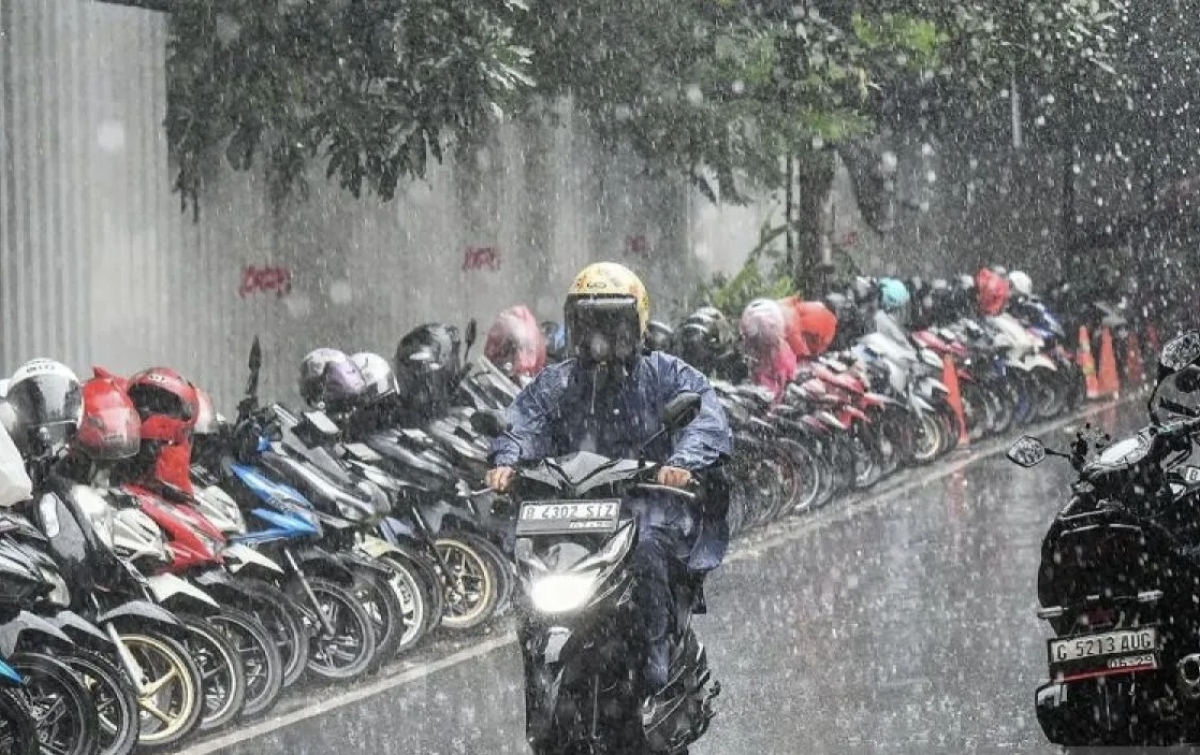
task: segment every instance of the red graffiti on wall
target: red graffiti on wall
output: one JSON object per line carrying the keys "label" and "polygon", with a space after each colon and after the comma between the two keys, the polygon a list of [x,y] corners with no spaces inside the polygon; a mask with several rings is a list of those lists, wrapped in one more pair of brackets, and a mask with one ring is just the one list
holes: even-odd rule
{"label": "red graffiti on wall", "polygon": [[290,293],[292,277],[290,269],[281,267],[258,267],[251,264],[243,268],[241,282],[238,291],[239,296],[244,298],[249,294],[259,292],[268,293],[273,292],[280,298]]}
{"label": "red graffiti on wall", "polygon": [[492,271],[500,270],[501,264],[501,256],[497,247],[467,247],[464,251],[462,266],[463,271],[486,269]]}
{"label": "red graffiti on wall", "polygon": [[625,254],[628,256],[639,256],[644,257],[650,255],[650,245],[645,235],[639,235],[626,236],[625,243]]}
{"label": "red graffiti on wall", "polygon": [[846,248],[857,246],[859,239],[858,231],[848,231],[842,238],[840,246]]}

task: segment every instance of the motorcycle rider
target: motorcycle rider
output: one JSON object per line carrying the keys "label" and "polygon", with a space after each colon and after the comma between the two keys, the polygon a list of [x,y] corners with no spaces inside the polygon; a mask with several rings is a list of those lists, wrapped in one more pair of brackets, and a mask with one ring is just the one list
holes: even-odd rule
{"label": "motorcycle rider", "polygon": [[777,300],[761,298],[750,302],[744,310],[739,323],[742,342],[750,369],[752,382],[770,391],[775,402],[780,401],[788,385],[795,377],[797,366],[797,357],[787,339],[785,314],[783,308]]}
{"label": "motorcycle rider", "polygon": [[542,370],[546,363],[546,343],[545,338],[533,313],[523,305],[516,305],[502,311],[487,333],[484,346],[484,356],[516,384],[522,385],[528,382]]}
{"label": "motorcycle rider", "polygon": [[879,308],[875,313],[874,318],[876,331],[902,344],[908,344],[908,335],[902,323],[906,318],[906,309],[910,300],[910,295],[908,289],[903,282],[895,278],[884,278],[879,281],[878,287],[879,297]]}
{"label": "motorcycle rider", "polygon": [[[702,470],[707,489],[704,505],[688,506],[677,496],[650,493],[628,502],[640,525],[634,560],[638,579],[635,599],[644,618],[647,650],[643,720],[654,721],[661,703],[669,699],[668,680],[670,653],[668,640],[675,611],[671,577],[687,571],[705,573],[720,564],[729,540],[719,466],[732,452],[732,435],[717,395],[701,373],[674,356],[642,349],[649,319],[649,295],[635,273],[616,263],[597,263],[579,272],[567,294],[564,311],[570,360],[547,367],[521,392],[507,412],[510,429],[494,440],[487,484],[499,493],[509,490],[517,463],[586,450],[614,458],[643,458],[658,462],[657,483],[685,489]],[[675,435],[673,449],[666,437],[642,450],[642,444],[659,430],[661,409],[683,392],[697,392],[702,398],[699,416]]]}

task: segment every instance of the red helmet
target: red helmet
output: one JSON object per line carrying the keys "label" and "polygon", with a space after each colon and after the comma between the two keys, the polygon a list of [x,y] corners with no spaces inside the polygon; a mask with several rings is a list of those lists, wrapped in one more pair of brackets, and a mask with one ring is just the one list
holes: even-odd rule
{"label": "red helmet", "polygon": [[1010,290],[1007,277],[985,267],[977,273],[975,281],[978,307],[982,314],[989,316],[996,316],[1003,312],[1009,300]]}
{"label": "red helmet", "polygon": [[72,442],[73,446],[86,456],[98,461],[112,461],[131,457],[138,453],[141,439],[141,420],[137,410],[127,395],[115,381],[103,377],[95,377],[82,385],[83,406],[83,420]]}
{"label": "red helmet", "polygon": [[544,368],[546,360],[546,341],[536,318],[528,308],[521,304],[502,311],[488,331],[484,347],[484,356],[511,377],[533,377]]}
{"label": "red helmet", "polygon": [[155,367],[136,374],[129,380],[128,395],[137,409],[142,421],[141,434],[143,439],[174,443],[187,443],[198,416],[198,400],[195,387],[172,369]]}
{"label": "red helmet", "polygon": [[[822,302],[808,301],[795,301],[791,307],[796,315],[796,326],[802,342],[802,350],[796,353],[817,356],[825,353],[834,339],[837,329],[837,317]],[[796,352],[796,344],[792,348]],[[789,343],[795,339],[789,338]]]}

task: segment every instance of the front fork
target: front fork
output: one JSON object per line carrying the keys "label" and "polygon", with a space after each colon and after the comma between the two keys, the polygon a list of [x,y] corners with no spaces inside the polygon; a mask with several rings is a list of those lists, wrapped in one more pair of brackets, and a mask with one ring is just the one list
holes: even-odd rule
{"label": "front fork", "polygon": [[311,587],[303,570],[291,550],[285,547],[283,550],[284,556],[288,564],[293,571],[307,599],[315,611],[317,619],[321,626],[324,633],[328,636],[334,636],[335,630],[329,618],[322,609],[320,604]]}

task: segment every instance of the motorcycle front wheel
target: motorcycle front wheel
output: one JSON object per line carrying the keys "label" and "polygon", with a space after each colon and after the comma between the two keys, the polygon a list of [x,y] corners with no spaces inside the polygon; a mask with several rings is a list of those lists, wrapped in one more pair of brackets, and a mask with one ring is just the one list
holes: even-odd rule
{"label": "motorcycle front wheel", "polygon": [[435,547],[448,572],[442,575],[445,582],[445,613],[441,622],[447,629],[462,630],[473,629],[491,618],[497,604],[498,594],[496,578],[492,571],[493,567],[488,558],[464,539],[453,536],[442,536],[435,541]]}
{"label": "motorcycle front wheel", "polygon": [[245,698],[241,713],[241,717],[252,717],[270,710],[278,700],[283,690],[283,662],[274,640],[268,631],[256,617],[251,614],[231,608],[224,608],[221,612],[207,618],[208,623],[215,627],[228,641],[237,653],[245,670],[246,686]]}
{"label": "motorcycle front wheel", "polygon": [[181,641],[200,670],[202,680],[203,709],[199,731],[209,731],[221,727],[233,720],[240,714],[244,704],[247,686],[244,666],[236,650],[217,627],[198,617],[180,615],[180,619],[187,631]]}
{"label": "motorcycle front wheel", "polygon": [[121,668],[104,656],[77,646],[62,659],[80,678],[96,705],[100,730],[99,750],[96,755],[129,755],[137,745],[140,728],[140,721],[136,693]]}
{"label": "motorcycle front wheel", "polygon": [[199,726],[204,709],[201,672],[185,647],[175,640],[159,634],[121,633],[120,639],[143,671],[142,685],[137,685],[140,714],[139,751],[144,752],[170,751]]}
{"label": "motorcycle front wheel", "polygon": [[14,689],[0,689],[0,752],[16,755],[39,755],[39,745],[36,722],[25,698]]}
{"label": "motorcycle front wheel", "polygon": [[100,740],[99,718],[95,703],[80,679],[69,665],[56,658],[38,653],[21,652],[13,655],[8,663],[25,678],[24,693],[34,720],[42,751],[59,755],[91,755],[98,748]]}
{"label": "motorcycle front wheel", "polygon": [[[323,680],[336,681],[353,680],[367,673],[375,656],[377,639],[371,618],[352,593],[341,585],[321,578],[308,578],[308,585],[317,601],[317,606],[306,605],[304,620],[310,641],[307,669],[315,676]],[[332,628],[332,632],[326,630],[324,623],[317,618],[312,610],[320,610]],[[294,581],[288,587],[298,595],[304,589]]]}

